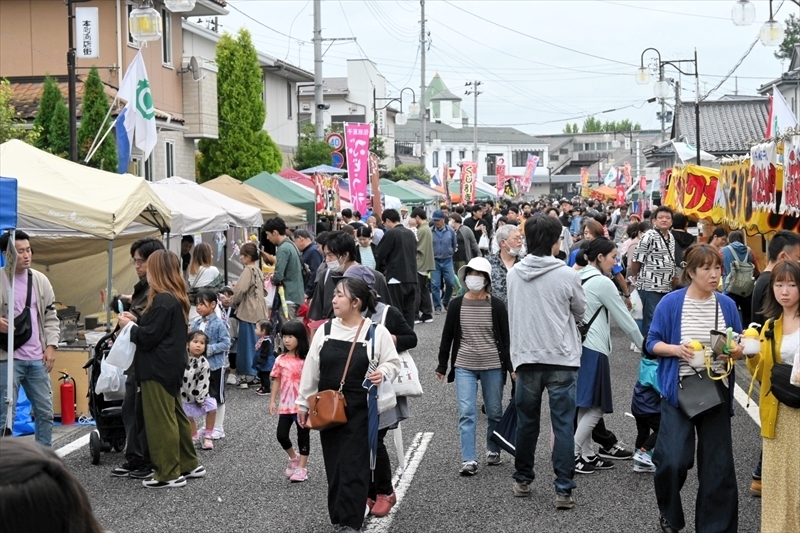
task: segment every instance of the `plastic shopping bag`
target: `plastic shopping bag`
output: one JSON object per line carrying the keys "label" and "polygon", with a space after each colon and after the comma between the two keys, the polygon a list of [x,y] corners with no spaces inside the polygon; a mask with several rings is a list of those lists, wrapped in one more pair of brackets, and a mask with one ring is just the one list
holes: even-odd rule
{"label": "plastic shopping bag", "polygon": [[[98,394],[103,393],[107,400],[110,400],[117,397],[120,391],[124,392],[124,386],[125,380],[124,371],[118,367],[108,363],[108,358],[101,360],[101,371],[95,387],[95,392]],[[112,397],[107,396],[111,394]]]}
{"label": "plastic shopping bag", "polygon": [[397,403],[397,401],[394,389],[392,385],[388,380],[384,379],[378,387],[378,410],[379,414],[394,408]]}
{"label": "plastic shopping bag", "polygon": [[632,316],[634,320],[643,320],[643,312],[642,301],[638,293],[638,290],[634,289],[630,294],[630,300],[632,305],[631,312]]}
{"label": "plastic shopping bag", "polygon": [[800,387],[800,349],[795,354],[794,360],[790,377],[790,384],[795,386]]}
{"label": "plastic shopping bag", "polygon": [[136,345],[130,341],[130,332],[132,327],[132,323],[128,323],[118,334],[104,362],[122,370],[127,370],[132,365],[136,349]]}

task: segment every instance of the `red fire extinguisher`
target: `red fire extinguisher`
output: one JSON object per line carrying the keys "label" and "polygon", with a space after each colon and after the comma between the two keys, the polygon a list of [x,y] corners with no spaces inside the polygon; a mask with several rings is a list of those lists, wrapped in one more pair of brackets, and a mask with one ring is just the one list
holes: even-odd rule
{"label": "red fire extinguisher", "polygon": [[61,419],[62,425],[71,425],[75,423],[75,418],[77,406],[75,396],[75,380],[69,376],[66,372],[60,372],[62,376],[58,379],[63,382],[60,386],[61,402]]}

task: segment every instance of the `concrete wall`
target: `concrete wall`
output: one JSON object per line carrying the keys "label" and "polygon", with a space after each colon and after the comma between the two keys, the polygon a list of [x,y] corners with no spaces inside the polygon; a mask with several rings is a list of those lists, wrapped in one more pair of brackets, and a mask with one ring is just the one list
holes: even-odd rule
{"label": "concrete wall", "polygon": [[[185,135],[189,138],[218,138],[219,129],[218,112],[217,77],[217,67],[202,58],[198,59],[199,73],[187,72],[183,74],[184,106],[185,125],[188,129]],[[187,58],[185,64],[189,63]]]}
{"label": "concrete wall", "polygon": [[153,152],[153,181],[158,181],[167,177],[166,172],[166,147],[167,141],[174,141],[175,171],[174,176],[178,176],[189,180],[195,180],[195,148],[193,140],[185,138],[182,131],[161,130],[158,135],[158,142]]}
{"label": "concrete wall", "polygon": [[[292,154],[297,146],[297,115],[296,84],[281,76],[265,70],[264,75],[264,96],[266,107],[266,116],[264,128],[278,145],[284,153]],[[291,99],[291,109],[288,107]]]}

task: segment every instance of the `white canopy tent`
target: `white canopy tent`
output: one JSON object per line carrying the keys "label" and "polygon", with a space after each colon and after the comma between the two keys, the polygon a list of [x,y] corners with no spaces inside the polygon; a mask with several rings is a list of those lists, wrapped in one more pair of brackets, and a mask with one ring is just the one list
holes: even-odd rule
{"label": "white canopy tent", "polygon": [[177,187],[156,182],[151,185],[156,193],[170,210],[172,216],[171,233],[179,235],[209,232],[224,231],[228,228],[229,214],[218,206],[183,196]]}
{"label": "white canopy tent", "polygon": [[178,177],[171,177],[154,183],[158,186],[169,187],[182,198],[193,200],[201,203],[219,207],[227,213],[227,225],[245,228],[260,227],[263,222],[262,214],[259,208],[240,202],[215,191],[201,186],[195,182]]}

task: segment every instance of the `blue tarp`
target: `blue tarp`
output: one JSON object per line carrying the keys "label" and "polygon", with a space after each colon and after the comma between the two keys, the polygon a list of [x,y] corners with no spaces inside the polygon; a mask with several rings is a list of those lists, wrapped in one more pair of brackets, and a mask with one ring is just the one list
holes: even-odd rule
{"label": "blue tarp", "polygon": [[0,177],[0,231],[3,231],[16,228],[18,212],[17,205],[17,180],[13,178],[8,178]]}

